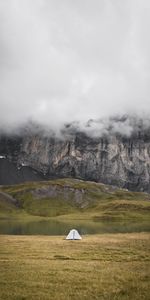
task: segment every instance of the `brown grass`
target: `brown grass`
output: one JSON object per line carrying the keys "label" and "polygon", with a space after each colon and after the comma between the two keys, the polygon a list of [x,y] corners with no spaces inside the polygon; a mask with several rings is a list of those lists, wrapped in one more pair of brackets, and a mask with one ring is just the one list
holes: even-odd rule
{"label": "brown grass", "polygon": [[117,300],[133,300],[148,300],[150,291],[149,285],[150,265],[150,259],[149,255],[150,241],[148,233],[136,233],[132,234],[113,234],[86,236],[80,241],[67,241],[61,237],[37,236],[0,236],[0,300],[16,300],[27,299],[46,300],[50,299],[57,300],[81,300],[85,299],[90,300],[98,299]]}

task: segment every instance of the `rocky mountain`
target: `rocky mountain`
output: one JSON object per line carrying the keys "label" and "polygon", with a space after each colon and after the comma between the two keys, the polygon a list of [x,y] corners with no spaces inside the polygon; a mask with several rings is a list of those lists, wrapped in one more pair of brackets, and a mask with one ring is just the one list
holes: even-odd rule
{"label": "rocky mountain", "polygon": [[75,130],[71,131],[67,130],[63,137],[58,138],[53,135],[46,134],[41,130],[29,130],[17,135],[8,135],[1,134],[0,139],[0,184],[13,184],[18,182],[34,180],[40,180],[45,178],[70,177],[99,182],[114,185],[131,190],[140,191],[145,191],[150,192],[150,134],[149,130],[138,129],[129,136],[118,133],[115,133],[110,130],[109,134],[104,134],[99,137],[92,137],[86,133]]}

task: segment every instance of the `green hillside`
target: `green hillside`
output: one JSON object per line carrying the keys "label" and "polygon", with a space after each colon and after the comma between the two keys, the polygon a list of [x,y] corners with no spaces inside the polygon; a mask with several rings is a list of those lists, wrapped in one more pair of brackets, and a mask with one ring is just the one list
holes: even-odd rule
{"label": "green hillside", "polygon": [[71,218],[86,219],[91,219],[97,222],[101,220],[108,220],[137,219],[144,220],[149,218],[150,212],[150,194],[144,193],[130,192],[116,187],[93,182],[87,182],[75,179],[58,179],[56,180],[28,183],[9,186],[1,186],[0,191],[0,218],[19,218],[40,217],[44,218],[55,217],[67,220]]}

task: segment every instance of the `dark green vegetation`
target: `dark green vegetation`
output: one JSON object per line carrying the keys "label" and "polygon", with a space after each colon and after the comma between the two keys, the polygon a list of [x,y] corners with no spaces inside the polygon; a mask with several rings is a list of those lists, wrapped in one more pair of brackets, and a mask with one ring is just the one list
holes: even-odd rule
{"label": "dark green vegetation", "polygon": [[133,233],[131,234],[110,234],[85,236],[82,241],[65,241],[62,237],[32,236],[0,236],[0,300],[33,300],[35,299],[40,300],[110,300],[148,300],[150,292],[150,259],[149,255],[150,245],[149,233]]}

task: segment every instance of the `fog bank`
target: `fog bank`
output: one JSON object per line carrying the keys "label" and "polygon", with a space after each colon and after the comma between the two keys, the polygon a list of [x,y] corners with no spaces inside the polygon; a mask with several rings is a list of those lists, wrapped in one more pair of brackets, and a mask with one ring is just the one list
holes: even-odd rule
{"label": "fog bank", "polygon": [[[150,0],[144,0],[93,0],[66,0],[62,1],[42,0],[0,0],[0,128],[4,131],[12,131],[30,121],[38,123],[58,133],[64,125],[73,122],[82,129],[87,131],[87,122],[92,119],[89,130],[91,135],[97,135],[104,131],[107,126],[103,125],[104,121],[98,120],[107,120],[114,115],[137,115],[144,120],[149,123],[150,103],[150,38],[149,30],[150,26]],[[122,132],[129,134],[133,130],[127,120],[123,126],[115,122],[113,126],[118,126]]]}

